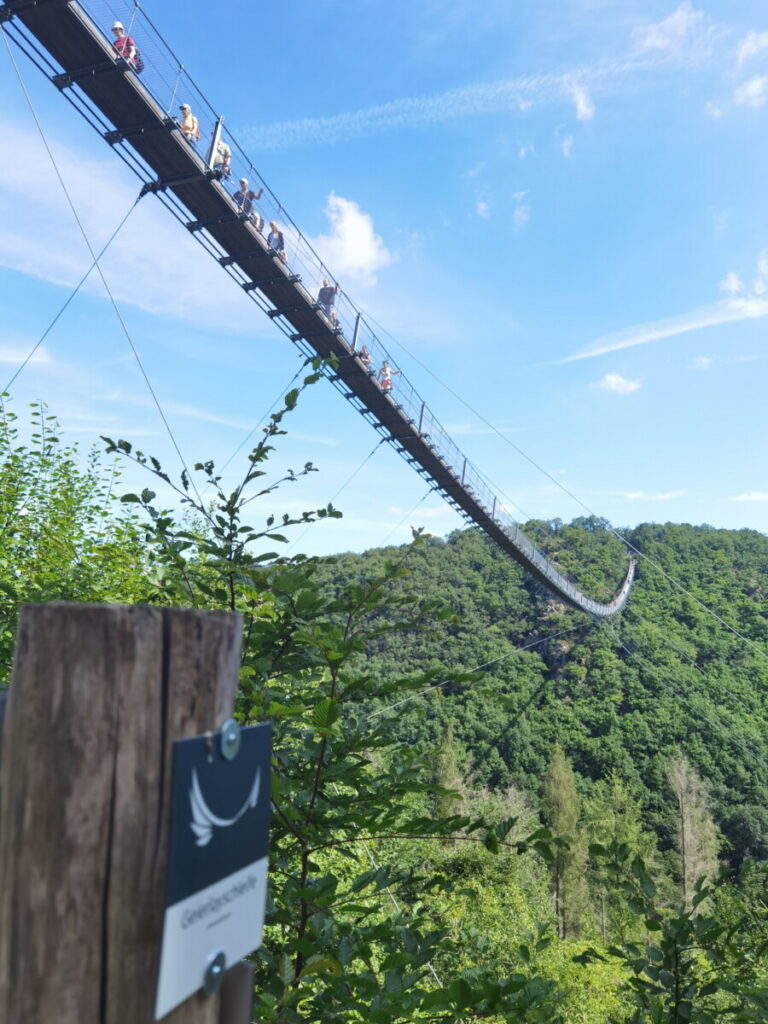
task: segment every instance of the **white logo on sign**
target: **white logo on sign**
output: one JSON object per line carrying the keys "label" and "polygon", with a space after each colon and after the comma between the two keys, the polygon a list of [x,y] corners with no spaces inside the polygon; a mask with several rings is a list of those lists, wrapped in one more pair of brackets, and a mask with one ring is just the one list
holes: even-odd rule
{"label": "white logo on sign", "polygon": [[190,826],[196,837],[196,846],[206,846],[212,837],[214,827],[223,828],[231,827],[250,809],[255,807],[258,799],[260,784],[260,772],[257,768],[253,784],[249,795],[241,809],[230,819],[222,819],[213,814],[203,797],[196,770],[193,770],[190,797],[192,819]]}

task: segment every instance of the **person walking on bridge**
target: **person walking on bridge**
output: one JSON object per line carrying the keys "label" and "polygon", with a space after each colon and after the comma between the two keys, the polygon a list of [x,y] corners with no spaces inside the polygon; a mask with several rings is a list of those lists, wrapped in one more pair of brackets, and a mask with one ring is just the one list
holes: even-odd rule
{"label": "person walking on bridge", "polygon": [[284,262],[286,262],[285,243],[283,234],[274,220],[269,222],[270,231],[267,238],[267,244],[280,258]]}
{"label": "person walking on bridge", "polygon": [[132,37],[125,34],[125,30],[123,24],[119,21],[115,21],[112,26],[112,31],[115,36],[113,43],[113,48],[117,54],[133,66],[134,66],[136,61],[137,49],[134,41]]}
{"label": "person walking on bridge", "polygon": [[327,278],[324,278],[318,294],[318,302],[327,318],[334,324],[336,323],[336,315],[334,307],[335,298],[339,290],[339,286],[337,282],[332,286]]}
{"label": "person walking on bridge", "polygon": [[183,102],[180,106],[182,117],[180,124],[181,131],[188,142],[195,148],[200,136],[199,125],[198,118],[192,114],[190,105]]}
{"label": "person walking on bridge", "polygon": [[386,359],[385,359],[379,372],[379,383],[383,392],[391,392],[393,386],[392,381],[392,376],[400,373],[400,369],[392,369]]}
{"label": "person walking on bridge", "polygon": [[234,193],[232,198],[238,207],[248,218],[260,233],[263,228],[263,219],[258,212],[253,209],[253,203],[259,199],[263,193],[263,186],[257,193],[248,188],[248,179],[242,177],[239,181],[240,188]]}
{"label": "person walking on bridge", "polygon": [[372,355],[366,345],[363,345],[359,353],[359,359],[365,371],[370,374],[372,373]]}
{"label": "person walking on bridge", "polygon": [[219,138],[213,158],[213,169],[220,177],[229,178],[231,174],[231,160],[232,154],[230,145],[222,138]]}

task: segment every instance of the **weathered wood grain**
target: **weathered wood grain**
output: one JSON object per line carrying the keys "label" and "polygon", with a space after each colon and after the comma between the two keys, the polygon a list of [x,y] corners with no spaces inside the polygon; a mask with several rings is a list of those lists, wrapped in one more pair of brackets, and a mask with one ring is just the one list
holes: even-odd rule
{"label": "weathered wood grain", "polygon": [[[217,729],[231,713],[238,676],[241,619],[231,613],[157,608],[53,604],[26,607],[22,613],[3,736],[0,779],[0,1021],[54,1021],[58,1024],[148,1024],[152,1021],[168,849],[171,748],[173,740]],[[171,1024],[219,1024],[219,998],[193,998],[164,1019]]]}

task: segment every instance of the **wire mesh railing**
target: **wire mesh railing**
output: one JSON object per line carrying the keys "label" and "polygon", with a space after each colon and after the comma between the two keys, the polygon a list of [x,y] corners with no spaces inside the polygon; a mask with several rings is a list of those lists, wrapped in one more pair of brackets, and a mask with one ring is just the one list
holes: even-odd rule
{"label": "wire mesh railing", "polygon": [[286,212],[249,157],[137,0],[80,0],[76,5],[90,20],[117,59],[126,59],[141,85],[166,117],[170,118],[205,167],[215,172],[219,186],[231,200],[233,210],[245,214],[254,231],[294,275],[293,282],[308,304],[314,304],[318,316],[343,339],[391,401],[457,483],[525,558],[576,604],[597,615],[622,604],[631,585],[632,567],[618,596],[607,606],[584,597],[527,537],[477,469],[467,459],[392,358],[387,349],[316,252],[312,244]]}

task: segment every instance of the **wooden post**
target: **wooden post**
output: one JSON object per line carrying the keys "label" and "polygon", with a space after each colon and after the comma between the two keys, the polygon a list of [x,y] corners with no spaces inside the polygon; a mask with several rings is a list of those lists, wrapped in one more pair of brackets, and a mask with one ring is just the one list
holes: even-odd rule
{"label": "wooden post", "polygon": [[[231,713],[238,679],[241,617],[231,613],[130,606],[69,605],[60,603],[23,608],[2,743],[0,789],[0,1021],[73,1024],[151,1024],[164,905],[168,849],[171,745],[174,740],[217,729]],[[197,995],[163,1019],[169,1024],[219,1024],[219,995],[208,999]]]}

